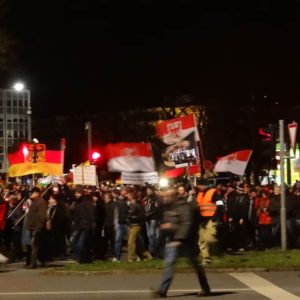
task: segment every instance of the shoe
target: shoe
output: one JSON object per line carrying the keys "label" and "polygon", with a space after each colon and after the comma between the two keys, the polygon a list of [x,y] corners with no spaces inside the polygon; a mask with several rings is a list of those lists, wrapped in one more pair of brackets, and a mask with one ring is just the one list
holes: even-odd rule
{"label": "shoe", "polygon": [[211,290],[203,290],[197,294],[197,297],[204,297],[212,295],[211,294]]}
{"label": "shoe", "polygon": [[244,248],[240,248],[239,247],[238,252],[245,252],[245,249]]}
{"label": "shoe", "polygon": [[165,298],[167,297],[166,293],[164,293],[158,290],[151,290],[151,298]]}
{"label": "shoe", "polygon": [[113,263],[120,263],[120,260],[114,257],[112,260]]}
{"label": "shoe", "polygon": [[6,264],[7,263],[9,259],[2,254],[0,252],[0,264]]}

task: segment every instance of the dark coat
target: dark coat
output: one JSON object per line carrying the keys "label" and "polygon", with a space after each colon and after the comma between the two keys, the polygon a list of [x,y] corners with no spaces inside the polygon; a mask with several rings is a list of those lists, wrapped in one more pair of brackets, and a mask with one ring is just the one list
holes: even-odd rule
{"label": "dark coat", "polygon": [[234,197],[230,200],[231,203],[227,203],[227,205],[229,204],[228,209],[228,217],[234,219],[232,220],[238,221],[241,219],[248,220],[249,206],[250,200],[248,195],[246,194],[242,194],[236,193]]}
{"label": "dark coat", "polygon": [[128,213],[128,221],[130,225],[142,225],[145,220],[145,217],[144,210],[141,204],[137,202],[138,203],[130,203]]}
{"label": "dark coat", "polygon": [[164,236],[168,237],[172,241],[186,241],[190,240],[193,233],[193,229],[194,221],[195,220],[194,215],[191,204],[187,203],[186,201],[177,199],[171,205],[166,205],[163,214],[163,223],[171,223],[171,229],[163,230]]}
{"label": "dark coat", "polygon": [[114,226],[115,217],[115,213],[116,205],[114,201],[109,201],[111,202],[105,203],[105,211],[104,226],[110,226],[108,227]]}
{"label": "dark coat", "polygon": [[92,201],[93,200],[86,196],[76,199],[74,204],[71,210],[72,226],[73,230],[79,231],[86,230],[91,230],[94,228],[95,222],[95,207],[92,202]]}
{"label": "dark coat", "polygon": [[33,200],[31,205],[30,205],[28,213],[27,218],[26,228],[30,230],[41,230],[45,228],[45,226],[47,218],[47,205],[46,201],[42,198],[40,197],[39,199]]}
{"label": "dark coat", "polygon": [[152,194],[152,195],[146,197],[145,200],[145,211],[146,221],[155,220],[159,220],[160,216],[161,209],[162,205],[160,200],[158,196],[156,194]]}
{"label": "dark coat", "polygon": [[128,222],[128,215],[129,207],[127,201],[127,199],[123,199],[119,198],[117,201],[118,219],[118,223],[121,224],[127,224]]}

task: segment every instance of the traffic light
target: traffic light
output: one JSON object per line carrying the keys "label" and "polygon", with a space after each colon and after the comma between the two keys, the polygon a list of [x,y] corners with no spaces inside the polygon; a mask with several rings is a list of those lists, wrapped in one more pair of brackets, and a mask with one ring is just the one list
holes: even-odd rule
{"label": "traffic light", "polygon": [[263,137],[263,141],[268,142],[270,142],[272,138],[272,135],[270,131],[262,128],[259,128],[259,135]]}
{"label": "traffic light", "polygon": [[92,158],[91,163],[93,164],[97,164],[99,161],[101,157],[101,156],[100,152],[96,151],[93,151],[91,157]]}

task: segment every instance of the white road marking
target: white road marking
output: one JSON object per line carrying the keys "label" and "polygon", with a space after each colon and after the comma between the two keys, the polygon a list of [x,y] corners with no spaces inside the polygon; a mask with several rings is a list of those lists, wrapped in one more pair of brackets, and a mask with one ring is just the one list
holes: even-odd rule
{"label": "white road marking", "polygon": [[[28,296],[33,295],[31,296],[38,295],[64,295],[83,294],[81,295],[87,294],[85,295],[92,294],[131,294],[146,293],[150,293],[150,290],[100,290],[98,291],[57,291],[25,292],[0,292],[0,296]],[[236,289],[235,288],[231,289],[213,289],[213,292],[224,292],[245,291],[249,291],[252,289],[248,288],[240,288]],[[194,293],[199,292],[199,289],[174,289],[169,291],[171,293]]]}
{"label": "white road marking", "polygon": [[297,296],[281,288],[267,280],[253,273],[230,273],[231,276],[243,283],[250,288],[258,293],[263,295],[268,298],[274,300],[299,300],[300,298],[300,297]]}

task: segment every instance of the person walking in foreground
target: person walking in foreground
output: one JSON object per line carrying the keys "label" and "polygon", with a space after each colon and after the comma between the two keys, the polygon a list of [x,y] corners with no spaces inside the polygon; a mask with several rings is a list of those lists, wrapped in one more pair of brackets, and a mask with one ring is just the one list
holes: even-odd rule
{"label": "person walking in foreground", "polygon": [[160,286],[157,290],[152,290],[152,298],[163,298],[167,297],[167,293],[172,282],[174,274],[174,267],[176,260],[179,255],[179,250],[183,249],[185,254],[196,271],[201,289],[199,296],[208,296],[211,292],[203,267],[199,263],[197,253],[193,245],[196,240],[197,231],[194,213],[190,204],[177,197],[176,190],[171,188],[162,192],[161,194],[165,207],[162,223],[160,227],[167,239],[164,255],[164,263],[165,265],[163,273],[163,277],[161,281]]}

